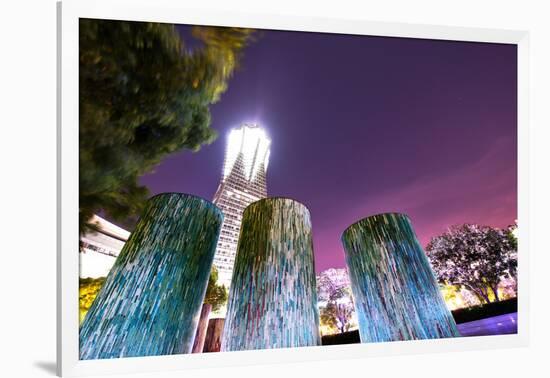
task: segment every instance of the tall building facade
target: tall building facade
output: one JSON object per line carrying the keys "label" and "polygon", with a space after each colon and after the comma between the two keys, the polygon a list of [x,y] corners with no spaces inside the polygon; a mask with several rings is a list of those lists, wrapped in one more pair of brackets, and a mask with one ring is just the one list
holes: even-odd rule
{"label": "tall building facade", "polygon": [[224,285],[229,288],[231,280],[244,209],[250,204],[267,196],[266,175],[269,158],[271,142],[262,128],[255,124],[244,124],[239,127],[231,130],[228,137],[222,176],[221,181],[212,201],[225,213],[213,265],[218,269],[218,284]]}

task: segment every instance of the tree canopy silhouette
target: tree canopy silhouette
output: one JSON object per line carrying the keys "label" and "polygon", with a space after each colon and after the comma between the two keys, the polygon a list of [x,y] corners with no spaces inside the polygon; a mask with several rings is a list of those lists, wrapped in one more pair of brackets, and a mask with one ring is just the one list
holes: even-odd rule
{"label": "tree canopy silhouette", "polygon": [[79,221],[81,234],[94,227],[89,221],[94,213],[101,211],[116,220],[123,221],[138,215],[149,192],[137,182],[140,176],[150,171],[168,155],[184,148],[196,151],[204,144],[211,143],[217,135],[210,127],[209,105],[219,100],[220,96],[227,88],[228,81],[237,67],[242,50],[251,39],[251,29],[195,27],[191,33],[199,42],[199,47],[188,49],[174,25],[170,24],[81,19],[79,35],[79,133],[80,139],[79,170]]}

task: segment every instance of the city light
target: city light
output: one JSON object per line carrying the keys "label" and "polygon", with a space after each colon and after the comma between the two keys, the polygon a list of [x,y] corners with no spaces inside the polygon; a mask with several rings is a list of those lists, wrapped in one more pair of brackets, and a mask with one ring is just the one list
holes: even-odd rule
{"label": "city light", "polygon": [[246,124],[238,128],[234,129],[229,132],[227,147],[225,164],[224,165],[223,180],[228,177],[235,165],[240,154],[242,154],[245,178],[249,181],[253,181],[256,177],[262,162],[265,170],[267,169],[269,158],[271,141],[267,136],[264,130],[260,128],[257,124]]}

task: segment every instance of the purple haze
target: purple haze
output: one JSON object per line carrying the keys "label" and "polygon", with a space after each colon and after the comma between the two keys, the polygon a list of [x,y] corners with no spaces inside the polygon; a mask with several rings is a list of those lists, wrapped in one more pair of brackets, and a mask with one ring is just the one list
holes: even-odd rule
{"label": "purple haze", "polygon": [[184,151],[167,158],[154,172],[143,177],[142,182],[154,193],[173,191],[190,193],[212,199],[220,179],[227,131],[243,122],[259,122],[273,139],[268,173],[268,195],[292,197],[308,206],[312,216],[317,271],[345,266],[340,237],[345,228],[360,218],[382,212],[403,212],[410,216],[422,245],[452,225],[466,222],[501,227],[514,223],[517,216],[516,46],[509,45],[291,32],[263,31],[260,39],[245,50],[240,70],[234,76],[220,102],[212,107],[212,127],[220,133],[217,140],[197,153]]}

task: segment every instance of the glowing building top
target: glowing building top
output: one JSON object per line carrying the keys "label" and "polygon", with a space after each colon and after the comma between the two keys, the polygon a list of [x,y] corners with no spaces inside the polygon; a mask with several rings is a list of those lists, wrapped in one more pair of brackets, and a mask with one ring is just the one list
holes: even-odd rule
{"label": "glowing building top", "polygon": [[253,124],[244,124],[238,128],[232,129],[229,135],[228,140],[222,180],[226,180],[231,173],[237,162],[240,156],[242,158],[243,170],[243,178],[250,182],[254,181],[258,173],[263,167],[264,175],[268,165],[270,141],[267,136],[264,130],[257,125]]}
{"label": "glowing building top", "polygon": [[213,202],[225,213],[214,261],[214,265],[218,270],[218,284],[222,284],[229,288],[235,259],[243,211],[249,204],[267,196],[266,174],[269,158],[271,142],[262,128],[255,124],[244,124],[239,127],[231,130],[228,136],[222,178],[214,197]]}

